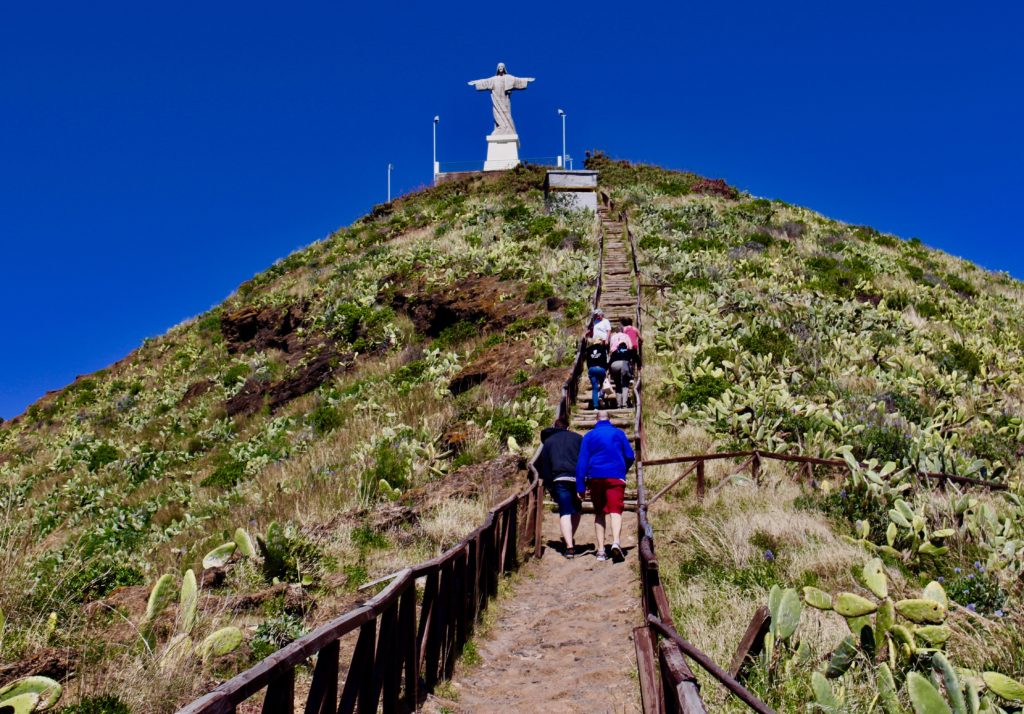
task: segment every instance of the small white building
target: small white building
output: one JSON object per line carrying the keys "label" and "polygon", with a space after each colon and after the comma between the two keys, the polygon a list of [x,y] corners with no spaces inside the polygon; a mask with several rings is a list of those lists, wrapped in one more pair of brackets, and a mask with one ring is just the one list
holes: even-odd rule
{"label": "small white building", "polygon": [[547,171],[544,184],[545,202],[550,207],[556,204],[576,210],[586,209],[597,212],[597,186],[598,172],[589,170],[574,171],[559,169]]}

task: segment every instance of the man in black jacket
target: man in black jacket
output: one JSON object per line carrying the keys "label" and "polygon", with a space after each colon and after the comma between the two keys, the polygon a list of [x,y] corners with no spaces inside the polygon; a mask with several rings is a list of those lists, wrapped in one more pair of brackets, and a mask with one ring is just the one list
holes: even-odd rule
{"label": "man in black jacket", "polygon": [[552,427],[544,429],[541,434],[542,449],[537,461],[537,467],[545,486],[558,506],[560,519],[560,528],[565,545],[564,556],[569,559],[574,558],[574,535],[580,523],[582,504],[576,492],[576,469],[582,437],[568,429],[568,423],[564,417],[559,417]]}

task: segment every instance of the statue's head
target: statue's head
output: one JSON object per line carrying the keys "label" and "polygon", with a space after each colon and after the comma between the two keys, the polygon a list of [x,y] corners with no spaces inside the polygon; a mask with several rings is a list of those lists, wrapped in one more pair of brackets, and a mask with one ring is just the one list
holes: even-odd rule
{"label": "statue's head", "polygon": [[506,68],[504,63],[498,63],[496,72],[498,76],[506,74]]}

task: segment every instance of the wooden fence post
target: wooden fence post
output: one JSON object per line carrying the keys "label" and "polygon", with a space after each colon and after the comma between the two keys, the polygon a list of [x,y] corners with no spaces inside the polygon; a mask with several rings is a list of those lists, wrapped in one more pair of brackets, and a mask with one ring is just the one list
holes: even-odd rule
{"label": "wooden fence post", "polygon": [[304,712],[308,714],[334,714],[337,710],[337,702],[339,667],[340,641],[336,640],[324,646],[317,655],[317,660]]}
{"label": "wooden fence post", "polygon": [[756,611],[741,640],[728,670],[731,676],[738,679],[741,670],[748,656],[753,657],[760,653],[764,645],[764,639],[770,627],[771,619],[768,608],[762,605]]}
{"label": "wooden fence post", "polygon": [[696,493],[699,500],[704,500],[706,490],[705,477],[705,462],[702,460],[697,462],[696,479]]}
{"label": "wooden fence post", "polygon": [[268,686],[262,707],[262,714],[292,714],[294,706],[294,687],[295,675],[294,668],[290,668],[280,673]]}
{"label": "wooden fence post", "polygon": [[357,702],[361,702],[367,679],[372,676],[376,639],[376,620],[371,620],[361,626],[358,638],[349,667],[338,708],[338,714],[350,714],[355,710]]}
{"label": "wooden fence post", "polygon": [[760,453],[755,450],[751,462],[751,471],[752,479],[755,483],[759,483],[760,479],[761,464]]}
{"label": "wooden fence post", "polygon": [[660,678],[658,674],[658,667],[657,656],[655,652],[656,642],[656,637],[649,626],[640,626],[633,629],[633,636],[636,652],[643,710],[645,714],[665,714],[664,695]]}
{"label": "wooden fence post", "polygon": [[544,550],[543,545],[544,494],[544,489],[542,480],[538,479],[536,488],[535,507],[535,515],[534,550],[534,554],[538,559],[542,558]]}
{"label": "wooden fence post", "polygon": [[398,635],[403,659],[405,664],[404,675],[404,697],[407,709],[412,710],[417,706],[419,689],[420,658],[417,643],[416,603],[417,597],[415,579],[410,579],[408,587],[401,597],[399,609]]}
{"label": "wooden fence post", "polygon": [[678,648],[670,642],[662,641],[659,647],[659,658],[661,666],[666,711],[681,714],[706,714],[706,710],[700,696],[699,689],[696,679]]}

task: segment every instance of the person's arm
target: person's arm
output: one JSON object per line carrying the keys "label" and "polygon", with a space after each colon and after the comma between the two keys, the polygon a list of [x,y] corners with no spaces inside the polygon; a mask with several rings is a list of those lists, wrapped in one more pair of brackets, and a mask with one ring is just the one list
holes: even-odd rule
{"label": "person's arm", "polygon": [[630,443],[628,438],[623,431],[620,430],[621,438],[623,442],[623,454],[625,459],[627,472],[631,468],[635,461],[635,454]]}
{"label": "person's arm", "polygon": [[537,469],[540,475],[542,481],[546,484],[551,480],[551,463],[549,451],[546,447],[542,447],[541,452],[537,460]]}
{"label": "person's arm", "polygon": [[586,490],[586,480],[589,458],[587,440],[584,438],[581,443],[576,466],[576,489],[578,494],[583,495]]}

